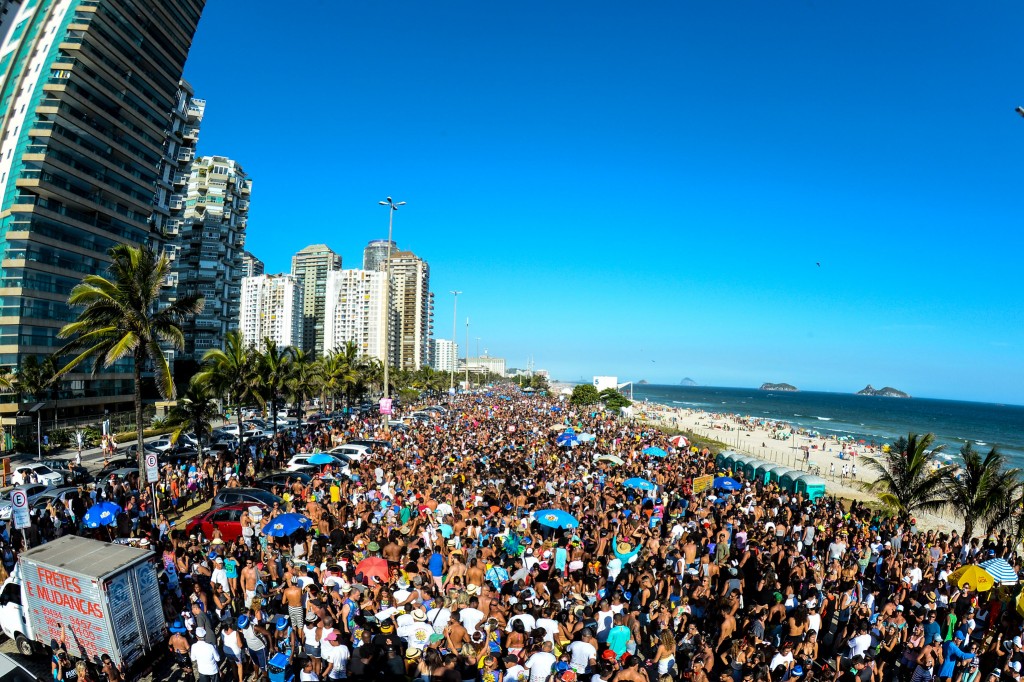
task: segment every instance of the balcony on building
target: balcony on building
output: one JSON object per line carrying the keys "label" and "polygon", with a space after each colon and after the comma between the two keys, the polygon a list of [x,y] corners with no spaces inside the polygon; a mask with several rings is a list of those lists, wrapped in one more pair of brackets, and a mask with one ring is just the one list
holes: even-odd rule
{"label": "balcony on building", "polygon": [[194,154],[193,149],[181,149],[178,153],[177,158],[178,162],[182,163],[186,163],[192,161]]}

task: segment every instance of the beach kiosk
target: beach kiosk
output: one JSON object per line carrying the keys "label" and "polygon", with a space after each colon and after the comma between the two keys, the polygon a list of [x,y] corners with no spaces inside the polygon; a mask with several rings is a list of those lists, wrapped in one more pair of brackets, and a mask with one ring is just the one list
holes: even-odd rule
{"label": "beach kiosk", "polygon": [[769,470],[780,465],[774,463],[761,460],[757,465],[754,472],[754,476],[752,480],[758,480],[763,484],[768,484],[768,474]]}
{"label": "beach kiosk", "polygon": [[795,481],[795,488],[793,492],[802,494],[808,499],[815,502],[825,495],[826,481],[819,476],[807,473],[797,477]]}
{"label": "beach kiosk", "polygon": [[795,472],[792,468],[782,465],[777,465],[769,469],[767,481],[769,483],[780,483],[780,479],[785,473]]}

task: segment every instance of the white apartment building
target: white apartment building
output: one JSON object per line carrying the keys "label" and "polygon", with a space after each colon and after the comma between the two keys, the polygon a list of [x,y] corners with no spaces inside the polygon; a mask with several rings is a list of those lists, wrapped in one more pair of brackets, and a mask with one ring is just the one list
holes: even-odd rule
{"label": "white apartment building", "polygon": [[433,329],[433,295],[429,289],[429,264],[409,251],[400,251],[392,254],[390,270],[393,288],[389,303],[393,314],[397,319],[397,332],[392,356],[392,365],[403,369],[416,370],[429,363],[430,345]]}
{"label": "white apartment building", "polygon": [[385,298],[386,274],[382,271],[353,269],[329,271],[326,275],[324,331],[324,351],[340,350],[347,342],[355,342],[361,357],[371,357],[383,361],[388,356],[388,345],[385,330],[386,311]]}
{"label": "white apartment building", "polygon": [[[468,363],[470,372],[490,372],[504,377],[506,373],[506,360],[503,358],[490,357],[485,353],[479,357],[472,357],[468,358]],[[465,368],[465,362],[462,367]]]}
{"label": "white apartment building", "polygon": [[432,340],[432,365],[435,370],[443,372],[450,372],[459,367],[458,358],[458,344],[449,339],[440,339],[436,338]]}
{"label": "white apartment building", "polygon": [[264,338],[270,338],[280,347],[292,346],[298,348],[302,340],[303,322],[302,316],[303,288],[297,278],[289,274],[246,277],[242,279],[240,308],[239,329],[246,344],[262,346]]}

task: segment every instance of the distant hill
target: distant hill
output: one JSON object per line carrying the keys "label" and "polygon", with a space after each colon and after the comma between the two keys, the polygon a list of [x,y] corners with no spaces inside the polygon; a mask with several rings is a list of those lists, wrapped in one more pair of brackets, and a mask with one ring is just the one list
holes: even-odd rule
{"label": "distant hill", "polygon": [[874,389],[870,383],[865,388],[855,393],[855,395],[900,398],[910,398],[911,396],[904,392],[894,388],[886,386],[881,389]]}
{"label": "distant hill", "polygon": [[683,379],[679,383],[679,385],[684,386],[689,386],[691,387],[700,385],[696,381],[688,377]]}
{"label": "distant hill", "polygon": [[638,385],[648,385],[649,383],[646,379],[642,379],[635,383]]}
{"label": "distant hill", "polygon": [[764,383],[760,386],[760,390],[767,391],[782,391],[795,392],[799,390],[797,387],[787,383]]}

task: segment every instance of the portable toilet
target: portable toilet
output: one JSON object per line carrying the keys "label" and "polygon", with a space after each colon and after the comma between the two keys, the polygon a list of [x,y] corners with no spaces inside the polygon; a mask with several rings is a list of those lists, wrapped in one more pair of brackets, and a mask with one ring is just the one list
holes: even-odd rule
{"label": "portable toilet", "polygon": [[805,473],[799,470],[792,470],[782,474],[779,478],[779,487],[787,492],[795,494],[796,492],[796,480]]}
{"label": "portable toilet", "polygon": [[770,462],[761,460],[757,465],[754,472],[754,476],[752,480],[757,480],[766,485],[768,481],[768,474],[769,470],[780,465]]}
{"label": "portable toilet", "polygon": [[795,471],[791,468],[783,465],[777,465],[768,471],[768,483],[780,483],[780,477],[784,474]]}
{"label": "portable toilet", "polygon": [[745,480],[751,482],[755,481],[755,474],[757,467],[763,462],[759,459],[753,457],[743,464],[742,469]]}
{"label": "portable toilet", "polygon": [[819,476],[808,473],[796,477],[794,493],[801,493],[808,499],[815,502],[825,495],[826,481]]}
{"label": "portable toilet", "polygon": [[743,466],[748,462],[754,458],[750,456],[741,454],[734,456],[731,470],[735,476],[740,474],[743,470]]}
{"label": "portable toilet", "polygon": [[726,470],[732,465],[732,457],[736,455],[734,452],[727,450],[720,452],[716,457],[715,462],[717,470]]}

